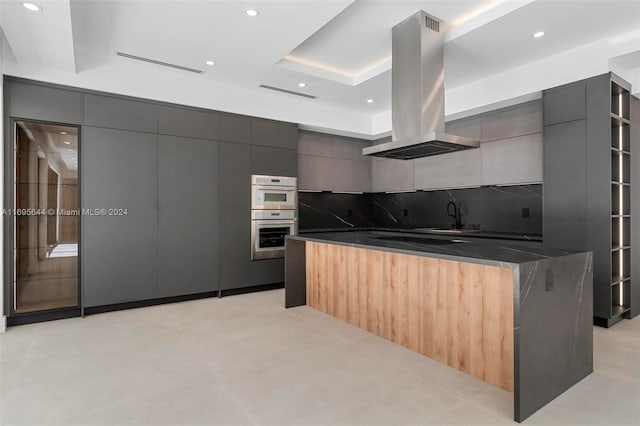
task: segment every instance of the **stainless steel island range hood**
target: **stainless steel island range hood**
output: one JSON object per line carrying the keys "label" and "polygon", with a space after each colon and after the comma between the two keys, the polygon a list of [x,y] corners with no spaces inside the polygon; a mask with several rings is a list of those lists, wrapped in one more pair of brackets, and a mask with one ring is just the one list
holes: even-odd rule
{"label": "stainless steel island range hood", "polygon": [[444,112],[444,23],[421,10],[392,28],[392,141],[364,148],[361,154],[372,156],[407,160],[479,147],[481,141],[445,133]]}

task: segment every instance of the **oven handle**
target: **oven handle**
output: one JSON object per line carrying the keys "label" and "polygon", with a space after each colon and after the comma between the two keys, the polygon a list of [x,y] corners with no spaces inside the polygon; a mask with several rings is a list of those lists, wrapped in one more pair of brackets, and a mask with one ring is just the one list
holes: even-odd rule
{"label": "oven handle", "polygon": [[268,225],[279,226],[286,225],[295,226],[296,222],[296,220],[288,220],[284,221],[278,220],[263,220],[265,219],[255,220],[255,219],[251,222],[255,225]]}

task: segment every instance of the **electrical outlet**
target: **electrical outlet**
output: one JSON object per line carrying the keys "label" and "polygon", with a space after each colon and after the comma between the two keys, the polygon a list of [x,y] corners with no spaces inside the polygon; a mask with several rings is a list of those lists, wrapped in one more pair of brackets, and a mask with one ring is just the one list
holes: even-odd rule
{"label": "electrical outlet", "polygon": [[522,218],[529,218],[530,216],[530,209],[528,208],[522,208]]}
{"label": "electrical outlet", "polygon": [[408,209],[404,209],[403,211],[403,215],[406,216],[408,216]]}
{"label": "electrical outlet", "polygon": [[347,216],[350,217],[352,216],[352,209],[348,209]]}
{"label": "electrical outlet", "polygon": [[549,292],[553,290],[554,284],[553,275],[553,271],[550,269],[546,271],[546,291]]}

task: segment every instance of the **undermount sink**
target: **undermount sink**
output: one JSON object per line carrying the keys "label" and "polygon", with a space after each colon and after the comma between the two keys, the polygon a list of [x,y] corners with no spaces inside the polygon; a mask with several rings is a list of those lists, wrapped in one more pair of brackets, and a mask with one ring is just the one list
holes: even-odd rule
{"label": "undermount sink", "polygon": [[380,240],[391,241],[414,243],[428,244],[433,245],[446,245],[450,244],[465,243],[469,241],[457,240],[439,239],[433,238],[412,236],[394,235],[385,235],[383,236],[374,236],[373,238]]}
{"label": "undermount sink", "polygon": [[478,229],[467,229],[461,228],[463,229],[447,228],[414,228],[413,231],[423,232],[442,233],[446,233],[457,234],[473,232],[480,232],[480,230]]}

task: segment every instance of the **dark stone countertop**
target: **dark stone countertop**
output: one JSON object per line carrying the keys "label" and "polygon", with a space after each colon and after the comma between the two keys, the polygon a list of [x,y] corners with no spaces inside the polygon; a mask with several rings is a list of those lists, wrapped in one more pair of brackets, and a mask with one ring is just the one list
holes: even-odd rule
{"label": "dark stone countertop", "polygon": [[467,229],[463,229],[458,232],[453,233],[435,229],[431,230],[427,228],[414,229],[396,228],[325,228],[323,229],[310,229],[300,230],[300,233],[309,234],[315,233],[338,232],[380,231],[406,233],[412,233],[454,236],[462,236],[478,238],[495,239],[507,240],[528,241],[543,242],[542,234],[495,231]]}
{"label": "dark stone countertop", "polygon": [[[286,237],[295,240],[330,243],[368,249],[375,249],[412,255],[416,255],[497,266],[510,268],[514,268],[520,264],[581,253],[580,251],[514,246],[489,241],[483,242],[465,240],[465,235],[427,235],[419,233],[380,231],[367,231],[307,233]],[[453,242],[443,244],[442,241],[453,241]]]}

